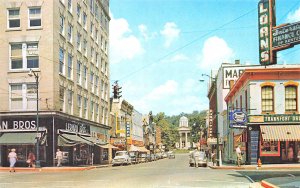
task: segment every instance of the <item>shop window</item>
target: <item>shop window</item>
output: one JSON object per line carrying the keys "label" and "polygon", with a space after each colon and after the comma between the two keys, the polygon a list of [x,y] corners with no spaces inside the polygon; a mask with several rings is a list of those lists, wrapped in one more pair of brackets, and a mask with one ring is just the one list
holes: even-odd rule
{"label": "shop window", "polygon": [[33,8],[29,8],[29,18],[28,16],[29,21],[28,21],[30,29],[32,27],[41,27],[41,8],[39,7],[35,7]]}
{"label": "shop window", "polygon": [[262,112],[273,112],[274,110],[274,94],[273,87],[271,86],[263,86],[261,91],[261,98]]}
{"label": "shop window", "polygon": [[297,87],[295,86],[286,86],[285,89],[285,111],[288,112],[296,112],[297,110]]}
{"label": "shop window", "polygon": [[20,28],[20,9],[11,9],[9,10],[8,11],[8,28],[12,29],[13,28]]}
{"label": "shop window", "polygon": [[260,156],[280,156],[280,143],[277,141],[261,141],[260,152]]}

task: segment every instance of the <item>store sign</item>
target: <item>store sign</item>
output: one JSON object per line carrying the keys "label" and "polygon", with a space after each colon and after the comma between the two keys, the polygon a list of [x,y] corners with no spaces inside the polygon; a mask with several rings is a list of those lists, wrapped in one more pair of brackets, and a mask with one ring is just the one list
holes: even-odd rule
{"label": "store sign", "polygon": [[69,132],[71,132],[83,134],[90,134],[90,127],[87,125],[81,123],[75,122],[66,122],[65,125],[65,130]]}
{"label": "store sign", "polygon": [[249,116],[249,123],[275,123],[279,122],[282,123],[287,122],[285,123],[296,122],[300,122],[300,114],[277,114],[273,115],[255,115]]}
{"label": "store sign", "polygon": [[243,67],[224,67],[223,70],[223,89],[230,89],[230,81],[234,81],[235,82],[240,76],[244,71],[246,69]]}
{"label": "store sign", "polygon": [[231,111],[229,115],[230,124],[230,128],[247,128],[247,114],[241,110],[233,110],[235,111]]}
{"label": "store sign", "polygon": [[130,125],[128,121],[126,124],[126,136],[127,138],[130,137]]}
{"label": "store sign", "polygon": [[273,47],[276,48],[287,48],[292,47],[294,43],[299,43],[300,41],[300,22],[296,22],[296,23],[284,25],[284,26],[273,29]]}
{"label": "store sign", "polygon": [[36,120],[3,120],[5,121],[0,121],[0,131],[3,130],[35,130],[37,128],[36,124]]}

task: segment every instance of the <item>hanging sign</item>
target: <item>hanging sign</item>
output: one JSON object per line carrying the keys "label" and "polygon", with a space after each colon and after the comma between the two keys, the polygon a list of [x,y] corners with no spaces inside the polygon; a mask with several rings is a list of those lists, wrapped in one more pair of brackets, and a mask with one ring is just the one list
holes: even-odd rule
{"label": "hanging sign", "polygon": [[247,117],[246,113],[241,110],[233,110],[235,111],[231,111],[229,115],[230,124],[230,128],[247,128]]}

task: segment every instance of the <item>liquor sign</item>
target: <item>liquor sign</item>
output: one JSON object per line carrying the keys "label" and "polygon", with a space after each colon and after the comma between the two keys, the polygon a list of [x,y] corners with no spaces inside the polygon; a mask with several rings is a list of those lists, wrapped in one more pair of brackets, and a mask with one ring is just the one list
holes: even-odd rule
{"label": "liquor sign", "polygon": [[261,65],[266,65],[277,64],[276,55],[277,51],[282,50],[293,47],[295,45],[300,43],[300,22],[286,24],[276,27],[275,3],[275,0],[260,0],[258,4],[259,40],[259,57]]}
{"label": "liquor sign", "polygon": [[276,28],[273,29],[273,48],[280,48],[280,49],[293,47],[294,44],[300,42],[300,22],[298,22],[291,24],[287,24],[283,26]]}
{"label": "liquor sign", "polygon": [[233,110],[235,111],[231,111],[229,115],[230,125],[229,123],[230,128],[247,128],[247,114],[241,110]]}
{"label": "liquor sign", "polygon": [[276,114],[274,115],[253,115],[249,116],[249,122],[252,123],[279,123],[289,123],[300,122],[300,114]]}

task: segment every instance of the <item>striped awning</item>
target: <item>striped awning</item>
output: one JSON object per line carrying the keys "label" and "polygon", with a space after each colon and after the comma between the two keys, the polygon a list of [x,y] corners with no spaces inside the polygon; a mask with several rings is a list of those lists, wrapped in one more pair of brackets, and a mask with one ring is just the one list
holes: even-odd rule
{"label": "striped awning", "polygon": [[261,124],[260,128],[261,130],[261,134],[264,141],[300,141],[300,125],[282,125],[262,126]]}

